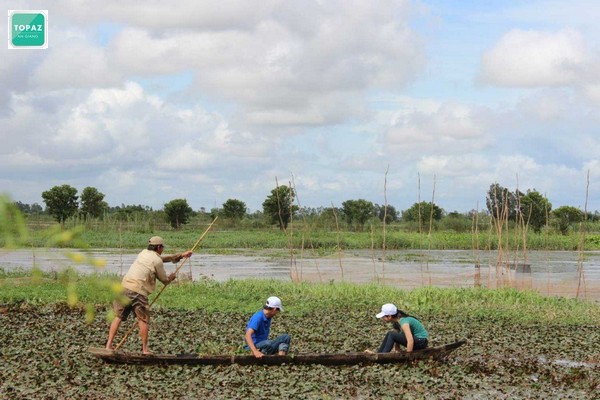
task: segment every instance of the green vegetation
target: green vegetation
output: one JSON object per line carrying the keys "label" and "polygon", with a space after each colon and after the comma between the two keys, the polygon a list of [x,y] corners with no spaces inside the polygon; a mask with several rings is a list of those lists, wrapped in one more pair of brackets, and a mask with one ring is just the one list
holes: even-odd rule
{"label": "green vegetation", "polygon": [[192,208],[188,204],[186,199],[176,199],[172,200],[164,205],[164,210],[168,220],[172,228],[178,229],[183,225],[187,224],[189,219],[193,212]]}
{"label": "green vegetation", "polygon": [[[337,309],[341,312],[350,305],[355,308],[376,309],[378,305],[392,301],[409,311],[422,315],[437,315],[483,317],[493,315],[495,319],[503,319],[527,323],[549,323],[559,321],[564,324],[589,323],[600,320],[600,306],[593,303],[572,299],[545,297],[533,292],[508,289],[460,288],[456,289],[425,287],[409,291],[374,284],[362,285],[347,283],[324,284],[283,282],[276,280],[249,279],[220,282],[209,280],[194,283],[187,281],[172,284],[161,296],[158,306],[172,309],[191,310],[201,309],[214,312],[252,312],[269,293],[276,293],[287,301],[286,313],[290,315],[302,315],[312,313],[327,303],[328,308]],[[79,275],[68,269],[59,273],[51,273],[16,271],[6,272],[0,269],[0,303],[14,303],[23,302],[35,305],[62,303],[109,304],[114,293],[113,288],[119,286],[120,278],[113,275]]]}
{"label": "green vegetation", "polygon": [[[596,398],[600,378],[599,360],[600,348],[600,307],[596,304],[571,299],[545,298],[534,293],[505,290],[424,288],[407,292],[383,286],[339,284],[301,284],[254,280],[174,284],[165,291],[153,309],[151,321],[150,346],[157,353],[233,354],[242,352],[243,331],[250,314],[261,307],[266,297],[275,293],[282,298],[286,310],[274,319],[271,334],[288,333],[292,336],[292,353],[334,353],[377,348],[389,327],[373,316],[384,302],[392,301],[422,320],[430,333],[432,346],[464,338],[469,342],[442,362],[423,361],[409,364],[332,367],[318,365],[278,366],[122,366],[105,364],[89,355],[86,350],[90,346],[103,346],[108,332],[107,316],[112,292],[109,286],[117,277],[103,276],[104,285],[92,278],[65,273],[55,275],[41,274],[35,279],[24,274],[2,273],[0,280],[0,334],[2,366],[0,370],[0,397],[36,399],[55,398],[121,398],[135,391],[137,396],[173,398],[420,398],[444,399],[465,398],[514,398]],[[124,343],[122,350],[139,352],[139,339],[133,333]],[[80,299],[74,302],[69,288],[74,279]],[[94,316],[80,301],[91,301]]]}
{"label": "green vegetation", "polygon": [[247,212],[247,207],[245,203],[239,200],[235,199],[229,199],[223,204],[223,208],[221,213],[224,218],[232,220],[234,224],[237,222],[242,220],[245,216]]}
{"label": "green vegetation", "polygon": [[284,186],[279,186],[272,190],[271,193],[262,204],[264,215],[268,217],[271,224],[278,225],[281,230],[286,229],[291,220],[294,213],[298,210],[298,206],[294,205],[295,193],[293,188],[283,185]]}
{"label": "green vegetation", "polygon": [[78,202],[77,189],[69,185],[56,186],[42,193],[42,197],[47,207],[47,212],[55,218],[58,222],[62,223],[67,219],[75,215],[78,209]]}
{"label": "green vegetation", "polygon": [[[202,247],[209,250],[238,249],[285,249],[290,245],[299,250],[304,246],[305,250],[310,248],[321,251],[334,252],[339,248],[346,249],[381,249],[383,245],[383,233],[380,229],[369,232],[300,229],[290,225],[285,233],[277,229],[262,229],[224,228],[219,220],[211,232],[202,243]],[[71,229],[79,232],[81,242],[92,248],[115,248],[138,249],[145,244],[150,236],[157,235],[164,237],[169,248],[185,249],[195,242],[208,224],[197,222],[188,224],[184,229],[175,230],[165,226],[158,228],[154,225],[141,223],[134,225],[129,225],[127,229],[120,229],[118,224],[85,222],[69,225]],[[385,248],[393,250],[428,248],[429,241],[431,250],[460,249],[489,249],[494,250],[498,248],[498,241],[496,232],[485,231],[478,233],[446,231],[433,231],[430,235],[404,231],[393,225],[386,227]],[[578,250],[581,237],[576,231],[566,235],[557,234],[539,233],[528,231],[526,237],[528,250]],[[60,226],[55,226],[55,230],[39,229],[31,223],[29,237],[22,245],[29,247],[47,247],[48,240],[60,230]],[[503,248],[523,248],[523,237],[521,231],[512,231],[502,236]],[[585,250],[600,250],[600,233],[590,233],[585,236]],[[73,248],[73,243],[66,242],[61,246]],[[0,245],[4,245],[1,236]]]}
{"label": "green vegetation", "polygon": [[[174,247],[185,248],[204,227],[217,216],[222,217],[212,235],[204,244],[205,248],[221,251],[225,249],[247,249],[284,248],[307,249],[323,252],[333,252],[343,249],[423,249],[466,249],[507,251],[512,249],[585,251],[600,249],[600,213],[563,206],[554,210],[547,198],[534,189],[527,189],[526,194],[518,190],[511,191],[494,182],[486,194],[486,210],[473,210],[463,213],[445,211],[433,202],[421,201],[400,212],[391,205],[382,206],[363,199],[343,201],[341,208],[331,207],[309,208],[294,204],[297,199],[295,190],[292,186],[279,185],[268,195],[262,205],[264,210],[249,214],[245,203],[237,199],[229,199],[219,208],[206,212],[204,208],[194,212],[185,199],[176,199],[169,202],[159,211],[143,205],[123,205],[109,208],[103,200],[104,195],[94,188],[87,187],[83,190],[80,209],[77,203],[77,190],[69,185],[56,186],[42,193],[46,206],[45,212],[36,204],[13,203],[25,214],[27,226],[32,233],[30,240],[24,241],[22,245],[37,247],[47,245],[48,236],[55,235],[56,231],[49,233],[46,229],[53,226],[53,219],[59,222],[62,228],[80,231],[82,240],[92,247],[103,248],[138,248],[150,235],[162,235]],[[0,246],[8,242],[8,238],[0,236]]]}
{"label": "green vegetation", "polygon": [[341,210],[348,225],[351,226],[354,224],[358,225],[362,229],[366,222],[372,219],[376,212],[376,208],[372,202],[362,199],[357,200],[347,200],[342,203],[342,210]]}
{"label": "green vegetation", "polygon": [[[121,398],[135,392],[137,397],[193,398],[506,398],[591,398],[597,395],[600,372],[598,366],[600,350],[600,305],[580,300],[542,296],[534,292],[509,289],[448,289],[425,287],[409,291],[378,285],[292,283],[272,280],[182,281],[167,287],[152,310],[150,348],[158,353],[232,354],[242,352],[242,333],[250,314],[260,308],[267,296],[275,294],[283,299],[286,310],[273,322],[273,334],[288,332],[292,337],[292,353],[334,353],[376,348],[389,328],[374,317],[381,304],[391,301],[422,320],[430,333],[432,346],[465,337],[469,342],[444,362],[425,361],[411,364],[340,367],[314,366],[265,366],[143,367],[106,365],[86,354],[88,346],[103,346],[107,336],[111,301],[120,291],[119,277],[113,274],[79,275],[69,268],[59,272],[7,271],[0,266],[0,359],[0,398],[31,399],[60,398]],[[17,246],[139,248],[151,235],[161,234],[171,248],[188,248],[206,227],[207,219],[195,218],[185,228],[175,229],[159,224],[155,212],[141,207],[125,207],[113,217],[100,220],[66,219],[64,226],[29,217],[26,225],[15,204],[0,196],[0,238],[4,244]],[[299,228],[291,222],[284,232],[247,225],[238,230],[219,228],[207,236],[201,247],[220,252],[251,248],[285,249],[290,241],[297,248],[309,242],[318,252],[333,251],[339,246],[356,249],[382,245],[382,238],[375,227],[372,232],[344,232],[316,228],[308,217]],[[480,249],[497,247],[495,236],[484,229],[480,233],[435,231],[426,236],[392,225],[386,233],[387,248],[420,248],[428,237],[432,248],[473,248],[475,238]],[[565,235],[527,232],[527,248],[577,248],[580,234]],[[510,235],[502,235],[502,249],[518,247],[523,239],[520,231],[511,226]],[[68,253],[73,262],[102,266],[100,261],[86,258],[86,253]],[[121,349],[139,352],[139,340],[132,334]],[[600,248],[600,234],[585,235],[587,248]]]}
{"label": "green vegetation", "polygon": [[92,187],[87,187],[82,191],[81,198],[81,202],[80,213],[84,219],[93,218],[99,218],[104,215],[105,212],[108,208],[108,204],[104,200],[105,195],[99,192],[96,188]]}
{"label": "green vegetation", "polygon": [[552,211],[553,219],[552,221],[554,226],[564,235],[568,234],[569,230],[575,223],[581,223],[584,219],[584,215],[582,211],[574,207],[570,206],[562,206]]}

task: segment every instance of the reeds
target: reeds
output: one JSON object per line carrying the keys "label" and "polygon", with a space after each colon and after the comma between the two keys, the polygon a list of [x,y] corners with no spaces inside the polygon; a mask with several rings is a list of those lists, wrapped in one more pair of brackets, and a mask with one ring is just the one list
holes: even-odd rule
{"label": "reeds", "polygon": [[579,235],[578,258],[578,282],[576,296],[578,299],[582,290],[583,290],[585,297],[585,284],[584,261],[584,251],[587,234],[587,207],[589,192],[589,169],[587,172],[586,185],[586,189],[584,211],[584,218],[583,222],[579,226]]}

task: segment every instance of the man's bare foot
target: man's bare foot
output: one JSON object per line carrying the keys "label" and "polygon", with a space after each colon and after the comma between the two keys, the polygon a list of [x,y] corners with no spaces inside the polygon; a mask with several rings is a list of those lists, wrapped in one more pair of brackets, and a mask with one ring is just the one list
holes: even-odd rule
{"label": "man's bare foot", "polygon": [[364,352],[364,353],[371,354],[375,354],[375,352],[369,349],[365,349]]}

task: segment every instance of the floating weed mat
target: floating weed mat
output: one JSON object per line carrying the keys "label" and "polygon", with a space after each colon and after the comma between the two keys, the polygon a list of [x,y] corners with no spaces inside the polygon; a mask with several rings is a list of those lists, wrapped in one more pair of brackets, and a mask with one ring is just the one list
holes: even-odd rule
{"label": "floating weed mat", "polygon": [[[595,324],[548,325],[515,323],[509,319],[475,318],[429,314],[422,317],[432,337],[432,346],[447,343],[466,336],[469,341],[443,362],[424,361],[409,364],[330,367],[317,365],[249,366],[129,366],[104,364],[86,352],[89,346],[103,346],[108,330],[105,309],[98,307],[95,319],[88,325],[85,320],[86,310],[63,305],[43,306],[24,303],[0,304],[0,398],[21,399],[110,399],[131,397],[146,398],[154,397],[191,399],[198,398],[284,398],[321,399],[356,398],[448,399],[463,398],[594,398],[600,389],[600,366],[592,362],[600,353],[600,331]],[[278,314],[273,323],[272,334],[287,332],[292,335],[292,352],[341,352],[376,348],[388,328],[373,317],[371,310],[350,306],[343,310],[323,307],[302,315]],[[154,352],[172,354],[194,352],[232,354],[240,351],[247,313],[170,310],[160,308],[152,311],[150,346]],[[133,334],[122,347],[127,351],[139,351],[139,339]]]}

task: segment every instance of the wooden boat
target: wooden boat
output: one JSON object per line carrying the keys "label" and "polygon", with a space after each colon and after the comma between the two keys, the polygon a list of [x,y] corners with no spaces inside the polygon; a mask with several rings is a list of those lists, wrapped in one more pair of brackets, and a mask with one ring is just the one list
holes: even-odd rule
{"label": "wooden boat", "polygon": [[316,353],[301,353],[284,356],[274,355],[265,356],[259,359],[250,354],[244,355],[236,355],[162,354],[143,355],[139,353],[133,353],[90,347],[89,351],[96,357],[108,363],[144,365],[229,365],[233,364],[244,365],[267,365],[300,364],[343,365],[368,364],[381,364],[400,363],[428,359],[439,360],[467,342],[463,339],[453,343],[440,346],[427,348],[409,353],[404,352],[378,353],[355,352],[326,354]]}

